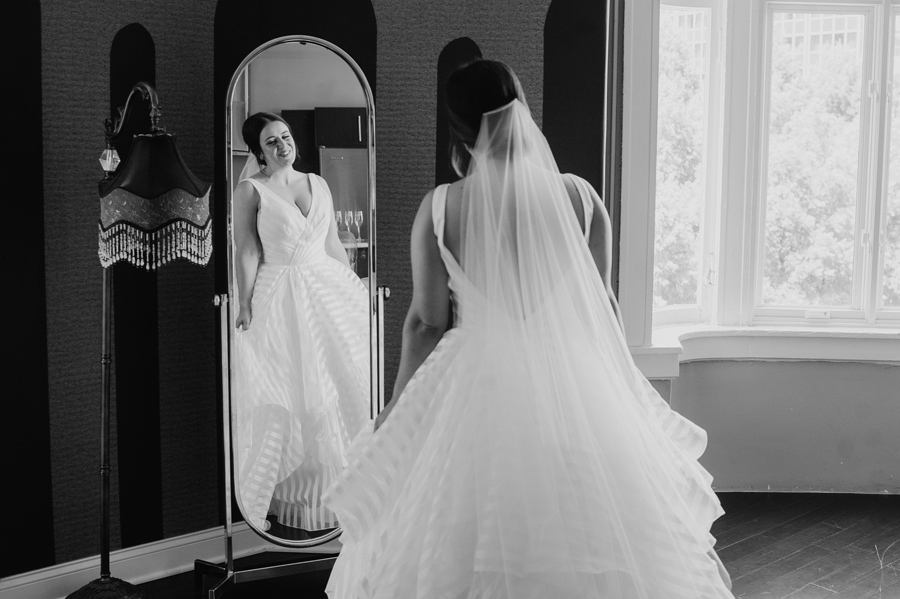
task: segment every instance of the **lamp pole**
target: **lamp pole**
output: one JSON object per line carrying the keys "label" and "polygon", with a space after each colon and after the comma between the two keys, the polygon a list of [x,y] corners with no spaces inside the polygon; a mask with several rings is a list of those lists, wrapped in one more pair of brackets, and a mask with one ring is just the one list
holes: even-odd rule
{"label": "lamp pole", "polygon": [[100,581],[111,580],[110,567],[109,495],[110,489],[110,450],[109,446],[110,428],[111,353],[111,309],[113,276],[112,267],[103,267],[102,298],[102,323],[101,366],[101,465],[100,469],[101,479],[101,570]]}

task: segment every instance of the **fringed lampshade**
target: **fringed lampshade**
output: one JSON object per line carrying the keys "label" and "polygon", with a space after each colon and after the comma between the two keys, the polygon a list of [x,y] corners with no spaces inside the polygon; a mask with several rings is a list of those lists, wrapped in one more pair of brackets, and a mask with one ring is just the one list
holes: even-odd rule
{"label": "fringed lampshade", "polygon": [[173,135],[158,131],[147,135],[136,135],[130,155],[111,180],[101,182],[99,191],[101,207],[99,226],[99,256],[102,267],[106,267],[123,260],[147,269],[155,269],[174,259],[183,258],[200,265],[207,265],[212,251],[212,222],[209,209],[209,184],[203,182],[190,171],[177,149]]}

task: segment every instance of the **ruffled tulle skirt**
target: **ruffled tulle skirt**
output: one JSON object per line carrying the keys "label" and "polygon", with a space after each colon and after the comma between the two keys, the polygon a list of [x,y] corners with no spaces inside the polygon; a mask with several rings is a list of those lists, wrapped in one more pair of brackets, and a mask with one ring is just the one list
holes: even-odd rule
{"label": "ruffled tulle skirt", "polygon": [[672,411],[638,372],[623,372],[591,347],[566,349],[567,364],[554,363],[555,349],[547,347],[544,362],[521,363],[516,356],[517,341],[488,339],[473,329],[451,329],[411,380],[381,428],[366,427],[348,451],[349,464],[325,494],[325,503],[339,516],[344,545],[326,589],[330,597],[341,599],[433,599],[444,598],[575,599],[598,598],[694,599],[732,597],[718,570],[709,526],[723,512],[710,486],[711,477],[696,461],[706,447],[705,432]]}
{"label": "ruffled tulle skirt", "polygon": [[346,464],[345,453],[352,439],[370,419],[368,293],[354,272],[327,256],[322,260],[294,266],[261,264],[257,274],[252,303],[252,323],[247,331],[236,331],[232,399],[236,409],[236,440],[238,448],[238,492],[246,517],[261,528],[268,514],[274,514],[283,525],[315,531],[336,526],[335,514],[321,503],[322,494]]}

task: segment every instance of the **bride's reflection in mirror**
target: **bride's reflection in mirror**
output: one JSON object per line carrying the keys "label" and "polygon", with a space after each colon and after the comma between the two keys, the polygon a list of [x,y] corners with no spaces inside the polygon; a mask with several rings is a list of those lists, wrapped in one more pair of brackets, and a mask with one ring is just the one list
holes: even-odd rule
{"label": "bride's reflection in mirror", "polygon": [[[234,321],[232,364],[237,493],[245,517],[254,528],[287,540],[317,537],[339,526],[333,513],[322,505],[321,495],[345,466],[344,454],[352,439],[370,419],[369,292],[351,261],[361,234],[355,213],[364,210],[337,210],[328,180],[311,171],[319,160],[299,159],[297,140],[287,119],[267,110],[247,117],[239,131],[247,150],[246,163],[234,187],[232,202]],[[341,202],[351,203],[342,189]],[[268,84],[276,87],[285,83],[274,80]],[[313,165],[306,173],[301,170],[304,164]]]}

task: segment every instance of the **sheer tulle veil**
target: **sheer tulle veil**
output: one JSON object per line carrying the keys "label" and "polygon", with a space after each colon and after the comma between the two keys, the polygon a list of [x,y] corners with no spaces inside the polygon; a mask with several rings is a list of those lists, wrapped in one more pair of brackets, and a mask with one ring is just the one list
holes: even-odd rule
{"label": "sheer tulle veil", "polygon": [[[517,99],[484,115],[468,168],[462,199],[460,265],[485,302],[480,307],[466,312],[465,319],[485,337],[513,342],[521,360],[545,360],[549,353],[562,363],[583,355],[585,346],[606,345],[605,358],[614,362],[639,389],[631,361],[620,360],[625,341],[602,280],[590,254],[584,233],[580,228],[570,198],[547,141],[534,122],[526,105]],[[539,341],[531,354],[527,341]]]}
{"label": "sheer tulle veil", "polygon": [[260,171],[259,164],[255,156],[251,153],[249,153],[246,161],[239,175],[235,180],[235,183],[238,183]]}

